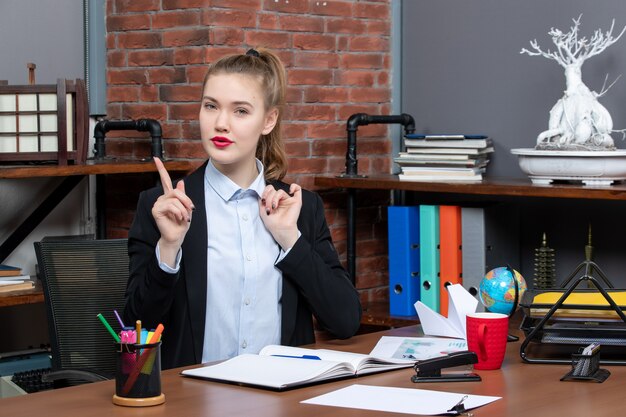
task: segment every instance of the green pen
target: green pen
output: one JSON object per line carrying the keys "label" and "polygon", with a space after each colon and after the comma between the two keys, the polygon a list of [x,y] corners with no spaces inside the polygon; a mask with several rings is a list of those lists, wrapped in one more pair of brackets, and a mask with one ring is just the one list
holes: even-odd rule
{"label": "green pen", "polygon": [[113,337],[116,342],[120,344],[120,339],[118,335],[113,330],[110,325],[101,313],[100,312],[97,316],[105,327]]}

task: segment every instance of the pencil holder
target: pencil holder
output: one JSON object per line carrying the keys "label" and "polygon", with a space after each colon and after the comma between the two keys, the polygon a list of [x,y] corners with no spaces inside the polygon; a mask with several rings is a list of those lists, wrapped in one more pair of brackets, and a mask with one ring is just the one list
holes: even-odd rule
{"label": "pencil holder", "polygon": [[561,381],[574,380],[592,380],[600,383],[607,379],[610,374],[608,370],[599,368],[600,360],[600,351],[598,348],[592,355],[580,354],[572,354],[572,369],[560,379]]}
{"label": "pencil holder", "polygon": [[152,406],[164,403],[165,397],[161,390],[161,371],[160,350],[161,342],[140,345],[116,343],[117,349],[116,372],[115,376],[116,390],[113,396],[113,404],[132,407]]}

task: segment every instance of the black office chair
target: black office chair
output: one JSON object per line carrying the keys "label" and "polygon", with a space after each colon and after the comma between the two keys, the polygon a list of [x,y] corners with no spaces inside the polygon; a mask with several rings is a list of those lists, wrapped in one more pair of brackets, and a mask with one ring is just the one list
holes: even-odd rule
{"label": "black office chair", "polygon": [[129,273],[127,245],[127,239],[96,240],[88,239],[54,239],[47,238],[34,243],[40,277],[44,292],[52,354],[52,372],[46,375],[47,380],[54,381],[56,387],[114,378],[116,356],[114,340],[97,317],[100,312],[117,332],[120,326],[114,315],[116,309],[121,316],[124,306],[124,296]]}

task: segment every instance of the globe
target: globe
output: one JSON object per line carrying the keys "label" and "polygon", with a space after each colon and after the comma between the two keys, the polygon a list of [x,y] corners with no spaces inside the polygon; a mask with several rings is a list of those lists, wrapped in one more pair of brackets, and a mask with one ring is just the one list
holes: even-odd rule
{"label": "globe", "polygon": [[491,312],[505,314],[509,315],[511,313],[515,303],[515,286],[513,278],[513,272],[518,283],[518,301],[520,300],[527,289],[527,285],[523,277],[518,271],[504,267],[498,267],[488,271],[479,284],[479,296],[480,300],[487,310]]}

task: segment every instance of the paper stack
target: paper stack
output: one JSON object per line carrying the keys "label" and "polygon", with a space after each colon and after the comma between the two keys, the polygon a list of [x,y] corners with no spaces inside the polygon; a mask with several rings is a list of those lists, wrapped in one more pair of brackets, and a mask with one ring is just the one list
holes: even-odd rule
{"label": "paper stack", "polygon": [[393,160],[403,169],[398,179],[409,181],[481,181],[489,160],[489,156],[494,150],[492,140],[485,135],[433,135],[411,134],[406,136],[405,141],[406,152],[402,152]]}

